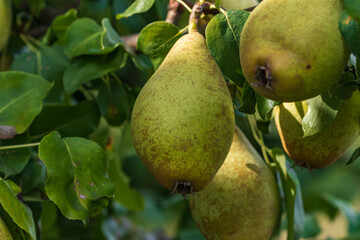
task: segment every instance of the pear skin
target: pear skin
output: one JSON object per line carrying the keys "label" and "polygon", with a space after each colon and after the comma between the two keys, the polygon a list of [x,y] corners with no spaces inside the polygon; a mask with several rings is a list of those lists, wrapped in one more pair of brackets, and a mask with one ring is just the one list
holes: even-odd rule
{"label": "pear skin", "polygon": [[131,122],[133,142],[137,153],[144,163],[149,171],[153,174],[160,184],[170,191],[178,192],[184,194],[197,192],[203,189],[213,178],[225,159],[231,145],[234,129],[234,114],[232,100],[222,73],[208,50],[204,37],[200,33],[192,32],[181,37],[172,48],[158,69],[144,86],[136,100],[133,111]]}
{"label": "pear skin", "polygon": [[293,102],[300,101],[314,97],[328,89],[339,80],[348,60],[350,52],[346,45],[338,28],[338,21],[343,8],[343,0],[319,0],[315,1],[309,0],[263,0],[250,15],[242,31],[240,42],[240,59],[245,77],[255,91],[267,98],[282,102]]}
{"label": "pear skin", "polygon": [[306,101],[290,103],[284,103],[276,107],[274,111],[275,115],[275,121],[278,132],[281,139],[282,145],[287,154],[295,161],[297,165],[305,167],[311,170],[313,168],[317,169],[325,167],[336,161],[355,141],[360,135],[360,91],[355,91],[351,98],[344,101],[340,107],[336,116],[330,126],[322,130],[317,134],[303,138],[302,124],[302,120],[307,111]]}
{"label": "pear skin", "polygon": [[[256,6],[259,3],[258,0],[222,0],[220,4],[220,5],[226,9],[245,9]],[[215,2],[215,0],[212,0],[208,2]]]}
{"label": "pear skin", "polygon": [[236,132],[228,156],[220,169],[210,184],[202,191],[194,195],[190,196],[190,207],[194,221],[201,232],[207,240],[266,240],[270,239],[276,225],[280,211],[280,201],[278,187],[274,177],[270,170],[243,134],[240,129],[236,128]]}
{"label": "pear skin", "polygon": [[0,216],[0,239],[3,240],[11,240],[13,239],[7,227],[4,222],[1,218]]}
{"label": "pear skin", "polygon": [[0,0],[0,51],[2,50],[7,43],[10,35],[11,27],[11,2],[8,0]]}

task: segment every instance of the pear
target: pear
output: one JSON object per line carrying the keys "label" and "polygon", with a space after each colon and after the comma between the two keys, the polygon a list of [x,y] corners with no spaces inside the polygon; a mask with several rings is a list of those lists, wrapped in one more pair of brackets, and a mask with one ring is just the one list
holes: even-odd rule
{"label": "pear", "polygon": [[243,134],[240,129],[236,128],[236,131],[230,151],[224,163],[210,184],[204,190],[190,197],[190,207],[193,218],[200,231],[204,235],[207,240],[263,240],[270,239],[278,220],[280,209],[280,204],[279,193],[276,181],[270,170]]}
{"label": "pear", "polygon": [[267,98],[282,102],[291,102],[300,101],[314,97],[320,94],[337,82],[343,71],[349,58],[349,51],[338,28],[338,21],[343,8],[343,0],[319,0],[315,1],[309,0],[263,0],[250,15],[242,31],[240,42],[240,59],[245,77],[255,91]]}
{"label": "pear", "polygon": [[306,101],[289,103],[283,103],[275,108],[275,121],[278,132],[281,139],[282,145],[287,154],[300,166],[306,167],[310,170],[325,167],[336,161],[355,141],[360,135],[360,91],[357,91],[352,94],[352,97],[344,101],[340,107],[336,116],[331,125],[314,135],[303,138],[302,124],[302,120],[307,111]]}
{"label": "pear", "polygon": [[[220,5],[226,9],[245,9],[256,6],[259,3],[258,0],[221,0]],[[212,0],[208,2],[215,2],[215,0]]]}
{"label": "pear", "polygon": [[0,239],[3,240],[11,240],[13,239],[7,227],[4,222],[1,218],[0,216]]}
{"label": "pear", "polygon": [[197,192],[203,189],[213,178],[225,159],[232,142],[234,127],[234,114],[232,100],[225,81],[221,72],[206,45],[204,37],[199,32],[192,32],[181,37],[174,45],[158,69],[143,87],[136,100],[132,114],[131,123],[133,141],[137,153],[144,163],[149,171],[153,174],[160,184],[170,191],[177,192],[184,194]]}
{"label": "pear", "polygon": [[11,27],[11,9],[10,4],[11,4],[10,0],[0,0],[0,51],[2,50],[7,43],[8,39],[10,35]]}

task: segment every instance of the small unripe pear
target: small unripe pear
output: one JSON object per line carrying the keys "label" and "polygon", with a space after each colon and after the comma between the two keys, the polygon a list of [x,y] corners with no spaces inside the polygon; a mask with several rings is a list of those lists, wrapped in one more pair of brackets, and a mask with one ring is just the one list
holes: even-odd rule
{"label": "small unripe pear", "polygon": [[144,86],[136,100],[133,111],[131,122],[133,142],[137,153],[148,169],[163,186],[170,191],[186,194],[200,191],[210,182],[224,161],[229,150],[232,141],[234,128],[234,114],[232,100],[224,78],[220,70],[207,47],[204,37],[200,33],[192,32],[178,39],[158,69]]}
{"label": "small unripe pear", "polygon": [[303,117],[308,112],[306,101],[289,103],[283,103],[275,108],[275,121],[279,135],[281,139],[282,145],[287,154],[295,161],[297,165],[305,167],[310,170],[313,168],[322,168],[327,166],[334,162],[351,146],[360,135],[360,91],[355,91],[350,99],[345,100],[340,107],[336,116],[331,125],[312,136],[303,137],[302,122]]}
{"label": "small unripe pear", "polygon": [[2,50],[7,43],[10,35],[11,27],[11,9],[10,4],[11,4],[10,0],[0,0],[0,51]]}
{"label": "small unripe pear", "polygon": [[193,218],[200,231],[204,235],[207,240],[266,240],[270,239],[276,225],[280,211],[280,203],[278,187],[273,175],[265,163],[240,130],[236,127],[236,131],[230,151],[224,163],[210,184],[202,191],[190,197],[190,206]]}
{"label": "small unripe pear", "polygon": [[11,240],[13,239],[7,227],[4,222],[1,218],[0,216],[0,240]]}
{"label": "small unripe pear", "polygon": [[339,80],[348,60],[350,52],[344,41],[338,26],[339,17],[343,10],[343,0],[263,0],[250,15],[243,28],[240,40],[240,57],[242,69],[246,79],[256,92],[270,99],[282,102],[291,102],[300,101],[314,97],[328,89]]}

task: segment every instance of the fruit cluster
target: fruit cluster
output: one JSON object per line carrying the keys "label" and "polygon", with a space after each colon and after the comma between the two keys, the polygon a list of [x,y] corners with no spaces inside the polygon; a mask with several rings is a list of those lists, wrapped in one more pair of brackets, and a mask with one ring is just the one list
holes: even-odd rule
{"label": "fruit cluster", "polygon": [[[270,239],[279,216],[280,203],[278,186],[271,171],[248,141],[239,128],[235,127],[233,104],[226,82],[219,67],[211,55],[204,38],[196,29],[189,28],[189,32],[177,41],[153,76],[148,81],[138,96],[133,110],[131,123],[133,140],[138,154],[148,169],[165,188],[174,193],[190,194],[190,205],[195,222],[207,239]],[[322,168],[336,161],[360,135],[360,93],[357,89],[351,97],[342,103],[334,120],[331,125],[312,136],[303,137],[301,120],[309,110],[306,101],[326,91],[337,82],[344,70],[350,54],[338,27],[338,20],[343,9],[342,0],[320,0],[316,1],[304,0],[265,0],[260,3],[250,15],[245,25],[240,38],[240,59],[243,71],[247,81],[257,93],[267,98],[284,103],[275,108],[275,121],[285,152],[299,165],[309,169]]]}

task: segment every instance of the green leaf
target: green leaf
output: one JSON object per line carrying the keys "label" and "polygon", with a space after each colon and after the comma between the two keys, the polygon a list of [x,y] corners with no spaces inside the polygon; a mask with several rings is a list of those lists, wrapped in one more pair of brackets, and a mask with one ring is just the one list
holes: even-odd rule
{"label": "green leaf", "polygon": [[33,0],[29,2],[31,13],[36,16],[38,16],[40,12],[43,8],[44,6],[45,8],[45,4],[44,0]]}
{"label": "green leaf", "polygon": [[[50,82],[54,82],[54,85],[48,94],[44,101],[45,102],[63,102],[63,95],[62,76],[65,70],[69,66],[69,61],[65,54],[62,45],[54,45],[50,47],[42,46],[41,45],[39,55],[34,52],[25,53],[16,58],[12,64],[11,70],[20,71],[36,74],[40,75]],[[41,62],[40,66],[38,66],[38,62]]]}
{"label": "green leaf", "polygon": [[139,211],[144,209],[145,202],[141,194],[134,190],[130,186],[130,181],[121,168],[121,162],[125,152],[130,147],[126,147],[124,142],[125,132],[128,128],[129,124],[125,124],[122,128],[110,128],[110,134],[111,144],[107,146],[107,152],[110,160],[108,170],[110,179],[115,183],[115,200],[120,203],[127,208],[132,211]]}
{"label": "green leaf", "polygon": [[[25,167],[30,158],[31,149],[30,147],[24,148],[5,150],[0,150],[0,172],[4,173],[6,178],[7,177],[20,173]],[[31,141],[28,134],[26,133],[21,135],[17,135],[14,139],[6,140],[0,140],[0,146],[8,146],[22,144],[30,143]]]}
{"label": "green leaf", "polygon": [[221,0],[215,0],[215,5],[218,10],[220,10]]}
{"label": "green leaf", "polygon": [[116,15],[116,19],[120,19],[125,17],[129,17],[135,14],[143,13],[148,11],[153,5],[155,1],[156,0],[136,0],[122,13],[120,13]]}
{"label": "green leaf", "polygon": [[354,20],[347,12],[348,11],[344,10],[341,15],[339,21],[339,28],[348,46],[355,56],[360,57],[360,27],[359,23]]}
{"label": "green leaf", "polygon": [[313,214],[306,214],[305,217],[305,221],[304,230],[302,236],[304,238],[309,238],[314,237],[320,233],[321,231],[321,229],[319,225],[317,220]]}
{"label": "green leaf", "polygon": [[14,192],[14,188],[20,188],[11,181],[0,178],[0,193],[1,191],[0,199],[0,203],[3,208],[16,224],[20,227],[25,231],[31,235],[31,239],[35,240],[36,238],[35,224],[34,222],[32,213],[30,209],[18,199],[16,195],[17,195],[18,191]]}
{"label": "green leaf", "polygon": [[64,37],[64,41],[65,53],[71,58],[73,58],[82,55],[100,55],[108,53],[114,50],[111,48],[103,48],[101,44],[101,35],[103,34],[103,30],[101,26],[97,22],[92,19],[88,18],[80,18],[82,19],[75,20],[68,28]]}
{"label": "green leaf", "polygon": [[242,73],[241,68],[240,62],[239,49],[240,35],[244,25],[249,15],[247,11],[233,9],[228,11],[224,14],[217,14],[208,24],[206,28],[206,41],[210,51],[223,73],[227,77],[240,86],[243,86],[245,79]]}
{"label": "green leaf", "polygon": [[71,94],[75,92],[82,83],[99,78],[108,73],[120,69],[125,66],[128,55],[123,48],[119,48],[111,54],[98,57],[100,56],[84,56],[74,59],[71,64],[65,72],[63,78],[64,88],[67,93]]}
{"label": "green leaf", "polygon": [[43,179],[45,183],[46,175],[46,169],[44,165],[40,160],[36,159],[37,160],[31,159],[27,165],[26,166],[24,170],[21,174],[22,184],[22,191],[25,193],[31,190],[40,184]]}
{"label": "green leaf", "polygon": [[0,73],[0,125],[13,126],[15,127],[17,133],[21,134],[26,130],[33,120],[40,112],[42,108],[42,101],[53,85],[51,84],[41,77],[32,74],[10,71]]}
{"label": "green leaf", "polygon": [[69,9],[65,14],[57,16],[54,20],[51,26],[53,32],[57,38],[61,40],[65,35],[66,32],[69,27],[77,18],[77,14],[78,14],[76,9]]}
{"label": "green leaf", "polygon": [[332,205],[343,213],[346,217],[349,223],[349,233],[359,232],[360,224],[360,216],[358,212],[351,206],[351,204],[337,197],[327,193],[323,193],[323,199],[324,199]]}
{"label": "green leaf", "polygon": [[297,176],[294,170],[289,167],[287,162],[286,157],[282,149],[274,148],[272,152],[273,159],[275,160],[276,166],[280,175],[282,185],[285,196],[287,214],[287,218],[288,228],[287,226],[288,233],[287,240],[299,240],[302,234],[304,227],[304,213],[301,190],[299,181]]}
{"label": "green leaf", "polygon": [[320,95],[316,97],[306,101],[308,109],[302,121],[302,128],[304,133],[304,137],[315,135],[325,128],[329,127],[335,118],[337,114],[337,110],[329,106],[324,100],[324,95]]}
{"label": "green leaf", "polygon": [[30,134],[33,139],[37,139],[46,135],[54,131],[59,131],[62,136],[66,137],[73,136],[82,137],[86,137],[96,129],[98,125],[100,117],[100,114],[96,103],[91,101],[85,101],[73,106],[58,104],[45,105],[42,112],[36,117],[30,127]]}
{"label": "green leaf", "polygon": [[128,209],[132,211],[139,211],[143,209],[145,204],[144,200],[141,194],[134,190],[129,186],[129,181],[127,177],[124,172],[120,169],[115,159],[111,159],[109,163],[108,174],[109,172],[109,177],[115,184],[115,200],[122,204],[124,206]]}
{"label": "green leaf", "polygon": [[360,2],[357,0],[344,0],[344,5],[347,12],[358,21],[360,21]]}
{"label": "green leaf", "polygon": [[248,83],[249,82],[245,81],[242,91],[242,94],[241,98],[242,104],[240,108],[238,110],[244,113],[250,114],[254,114],[256,110],[255,111],[256,101],[256,96],[254,91]]}
{"label": "green leaf", "polygon": [[360,147],[356,149],[349,160],[347,161],[346,165],[350,165],[351,164],[357,159],[360,157]]}
{"label": "green leaf", "polygon": [[56,223],[58,216],[57,208],[55,204],[54,205],[51,201],[47,201],[42,203],[43,208],[41,212],[41,231],[47,231],[51,230]]}
{"label": "green leaf", "polygon": [[347,99],[351,97],[353,92],[357,90],[360,83],[360,80],[356,80],[356,79],[353,73],[349,72],[344,72],[337,83],[332,86],[329,90],[322,94],[327,97],[327,102],[330,106],[334,106],[336,108],[341,101]]}
{"label": "green leaf", "polygon": [[102,85],[102,86],[99,90],[97,101],[100,109],[101,114],[107,121],[111,125],[115,126],[119,126],[126,120],[128,116],[130,111],[129,107],[129,103],[127,93],[124,87],[114,80],[107,83]]}
{"label": "green leaf", "polygon": [[154,66],[155,71],[159,67],[162,62],[171,48],[180,37],[181,37],[182,33],[177,26],[163,21],[158,21],[150,24],[143,28],[139,36],[137,44],[137,49],[145,54],[145,55],[149,56]]}
{"label": "green leaf", "polygon": [[133,49],[125,44],[125,43],[116,31],[112,26],[108,18],[105,19],[103,19],[102,24],[104,30],[101,39],[102,46],[105,48],[112,48],[123,47],[129,54],[136,67],[140,69],[140,70],[144,70],[149,68],[151,67],[144,59],[137,55]]}
{"label": "green leaf", "polygon": [[58,207],[63,215],[69,219],[78,219],[86,223],[90,217],[99,213],[108,203],[108,198],[113,197],[113,184],[108,178],[106,173],[107,165],[106,155],[102,148],[94,142],[83,138],[64,138],[63,140],[58,132],[53,132],[42,139],[39,148],[39,157],[44,162],[47,169],[47,181],[45,188],[47,195]]}
{"label": "green leaf", "polygon": [[271,112],[274,107],[280,104],[280,102],[277,102],[266,98],[259,94],[255,93],[256,97],[257,109],[260,116],[263,120],[268,121],[270,120],[271,116]]}

